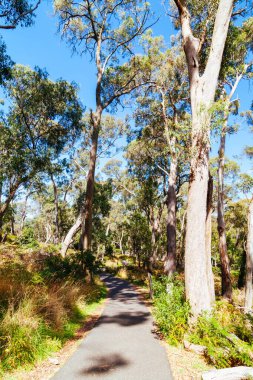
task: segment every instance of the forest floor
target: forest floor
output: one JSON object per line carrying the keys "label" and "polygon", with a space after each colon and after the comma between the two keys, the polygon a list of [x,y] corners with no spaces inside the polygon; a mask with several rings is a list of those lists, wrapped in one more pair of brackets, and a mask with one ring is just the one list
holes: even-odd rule
{"label": "forest floor", "polygon": [[100,378],[114,380],[130,379],[149,380],[157,379],[162,380],[172,380],[168,359],[164,346],[160,343],[159,339],[153,330],[153,320],[149,311],[144,303],[140,298],[138,293],[128,282],[112,276],[104,276],[105,285],[109,288],[109,297],[102,315],[91,332],[83,341],[76,351],[66,363],[56,374],[52,380],[65,379],[96,379]]}

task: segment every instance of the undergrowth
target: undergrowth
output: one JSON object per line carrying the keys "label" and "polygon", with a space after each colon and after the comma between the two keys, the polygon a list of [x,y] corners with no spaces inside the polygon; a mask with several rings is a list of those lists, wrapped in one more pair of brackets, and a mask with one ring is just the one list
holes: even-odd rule
{"label": "undergrowth", "polygon": [[185,301],[184,288],[181,282],[175,280],[173,281],[164,276],[153,280],[154,294],[154,316],[160,331],[166,338],[169,343],[173,345],[181,342],[188,327],[188,321],[190,313],[190,305]]}
{"label": "undergrowth", "polygon": [[32,364],[47,357],[51,353],[60,349],[67,339],[73,337],[77,329],[81,327],[86,317],[106,295],[106,289],[97,279],[93,284],[85,283],[84,279],[74,271],[69,270],[63,278],[61,271],[67,263],[60,264],[60,259],[52,259],[50,265],[47,261],[41,270],[28,270],[26,266],[21,264],[5,264],[0,267],[0,356],[1,360],[0,369],[0,378],[5,372]]}
{"label": "undergrowth", "polygon": [[223,368],[237,366],[241,365],[252,366],[253,358],[253,330],[252,319],[248,316],[244,314],[234,306],[225,301],[217,302],[213,311],[211,314],[203,313],[198,319],[195,325],[192,325],[189,330],[189,340],[193,343],[202,345],[206,347],[206,358],[209,363],[213,364],[218,368]]}
{"label": "undergrowth", "polygon": [[212,364],[217,368],[223,368],[242,365],[252,366],[253,358],[253,321],[252,317],[241,312],[241,310],[225,301],[216,302],[214,309],[211,313],[205,313],[201,314],[195,323],[191,322],[190,313],[190,305],[185,301],[184,288],[183,283],[177,279],[171,280],[164,276],[154,280],[154,307],[153,311],[156,323],[160,331],[168,342],[173,345],[181,344],[185,338],[194,344],[198,344],[206,347],[205,357],[208,363]]}

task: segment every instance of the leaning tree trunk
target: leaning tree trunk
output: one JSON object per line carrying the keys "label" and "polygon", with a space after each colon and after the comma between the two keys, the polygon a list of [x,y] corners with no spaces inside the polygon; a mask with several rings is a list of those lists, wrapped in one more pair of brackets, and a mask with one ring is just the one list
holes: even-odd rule
{"label": "leaning tree trunk", "polygon": [[67,234],[63,242],[62,243],[61,252],[60,252],[62,257],[64,258],[65,257],[70,244],[72,243],[74,237],[81,227],[82,222],[82,218],[81,213],[76,220],[74,224],[70,229]]}
{"label": "leaning tree trunk", "polygon": [[218,166],[218,195],[217,218],[217,226],[219,237],[219,250],[221,267],[222,281],[222,296],[230,301],[232,298],[232,284],[230,272],[230,264],[228,255],[227,251],[226,234],[225,229],[224,206],[224,177],[225,155],[225,144],[226,138],[227,120],[226,120],[222,129],[221,133],[219,153]]}
{"label": "leaning tree trunk", "polygon": [[90,152],[89,167],[87,178],[86,193],[85,201],[84,212],[82,227],[82,231],[80,241],[80,245],[82,250],[89,250],[91,247],[92,225],[92,217],[93,201],[95,182],[95,171],[97,154],[98,140],[100,123],[101,117],[102,110],[101,113],[97,113],[96,115],[92,115],[92,124],[93,128],[92,133],[92,143]]}
{"label": "leaning tree trunk", "polygon": [[248,215],[248,232],[247,239],[246,260],[246,278],[245,299],[245,312],[248,312],[252,310],[253,298],[253,289],[252,285],[253,277],[253,197],[252,197],[249,208]]}
{"label": "leaning tree trunk", "polygon": [[51,173],[51,178],[53,186],[54,197],[55,213],[55,229],[56,227],[55,242],[58,243],[59,243],[60,238],[60,234],[59,217],[59,207],[58,196],[58,192],[56,184],[54,180],[54,178],[52,174]]}
{"label": "leaning tree trunk", "polygon": [[170,168],[169,180],[167,198],[167,253],[164,265],[164,271],[169,277],[175,272],[176,268],[176,201],[176,189],[177,167],[177,160],[176,156],[172,156]]}

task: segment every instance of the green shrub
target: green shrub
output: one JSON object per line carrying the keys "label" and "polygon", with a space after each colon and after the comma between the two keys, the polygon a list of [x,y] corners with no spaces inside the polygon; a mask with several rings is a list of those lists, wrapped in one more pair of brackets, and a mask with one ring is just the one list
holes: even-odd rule
{"label": "green shrub", "polygon": [[207,360],[218,368],[224,368],[232,366],[246,365],[251,366],[252,364],[253,356],[252,352],[253,334],[252,324],[247,316],[246,316],[233,306],[225,301],[221,301],[216,304],[214,311],[210,314],[205,313],[199,317],[197,323],[191,327],[189,334],[189,339],[192,343],[199,344],[206,346],[207,350],[206,355]]}
{"label": "green shrub", "polygon": [[45,260],[44,267],[41,273],[45,278],[50,279],[50,278],[55,279],[65,279],[70,276],[77,279],[85,279],[86,269],[93,273],[97,273],[96,272],[97,267],[95,263],[95,258],[91,251],[85,251],[81,252],[79,251],[63,258],[59,255],[51,255]]}
{"label": "green shrub", "polygon": [[185,300],[184,287],[181,282],[171,280],[164,276],[164,277],[153,281],[154,291],[154,316],[159,329],[169,343],[174,345],[182,341],[184,335],[188,327],[188,321],[190,313],[190,306]]}
{"label": "green shrub", "polygon": [[35,248],[39,247],[39,243],[38,242],[35,238],[34,233],[34,228],[31,226],[27,226],[23,228],[22,235],[21,235],[18,240],[20,245],[26,245],[28,249],[29,248]]}

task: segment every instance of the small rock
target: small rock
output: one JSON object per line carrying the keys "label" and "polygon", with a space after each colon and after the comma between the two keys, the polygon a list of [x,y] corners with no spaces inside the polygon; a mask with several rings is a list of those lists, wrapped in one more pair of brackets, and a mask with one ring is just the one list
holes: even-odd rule
{"label": "small rock", "polygon": [[237,380],[248,379],[252,377],[253,375],[253,367],[239,366],[241,367],[233,367],[224,369],[216,370],[209,371],[202,374],[202,380]]}
{"label": "small rock", "polygon": [[59,365],[60,363],[58,359],[59,358],[50,358],[48,359],[51,364],[55,365]]}
{"label": "small rock", "polygon": [[186,350],[194,352],[200,355],[205,355],[206,351],[206,347],[204,346],[198,345],[191,343],[186,340],[183,341],[184,347]]}

